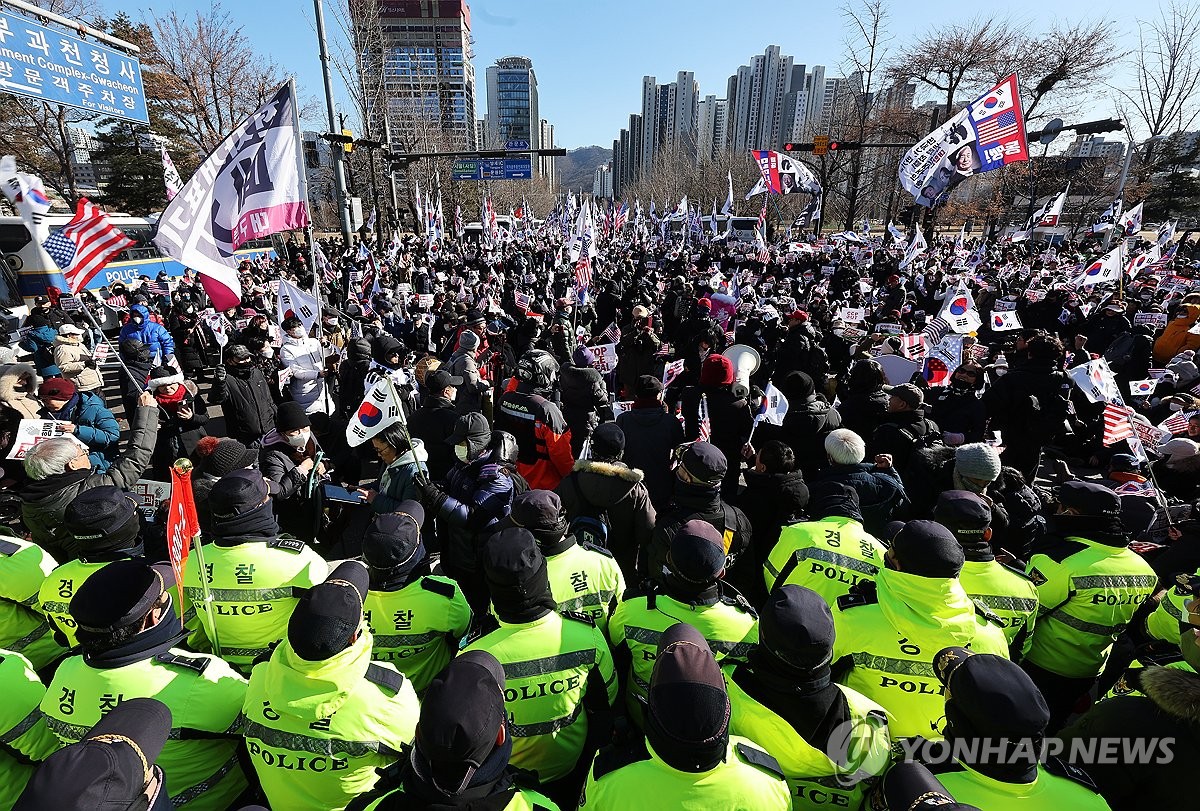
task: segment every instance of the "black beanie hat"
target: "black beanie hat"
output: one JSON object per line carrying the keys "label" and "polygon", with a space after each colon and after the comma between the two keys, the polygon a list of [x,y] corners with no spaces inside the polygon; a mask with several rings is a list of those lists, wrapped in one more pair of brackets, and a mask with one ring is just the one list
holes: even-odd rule
{"label": "black beanie hat", "polygon": [[105,485],[81,491],[70,503],[64,514],[64,526],[78,545],[82,557],[123,550],[134,550],[139,547],[140,514],[133,496],[114,486]]}
{"label": "black beanie hat", "polygon": [[809,489],[809,501],[807,507],[808,514],[817,520],[832,517],[850,518],[861,523],[863,519],[858,492],[851,486],[839,481],[828,480],[814,483]]}
{"label": "black beanie hat", "polygon": [[774,589],[761,609],[759,620],[759,641],[773,656],[788,666],[805,673],[828,667],[831,663],[835,636],[833,616],[829,606],[823,598],[812,590],[793,584],[789,584]]}
{"label": "black beanie hat", "polygon": [[965,560],[965,554],[957,539],[947,528],[933,521],[915,520],[906,523],[893,539],[891,547],[898,561],[900,570],[906,573],[929,578],[952,578],[958,576]]}
{"label": "black beanie hat", "polygon": [[384,589],[404,581],[407,575],[425,560],[426,552],[420,532],[425,516],[424,509],[419,502],[408,500],[400,503],[394,512],[377,514],[373,518],[363,537],[362,544],[363,559],[369,568],[372,588]]}
{"label": "black beanie hat", "polygon": [[546,561],[532,533],[525,528],[513,527],[502,531],[492,537],[486,544],[483,557],[483,566],[485,578],[497,616],[504,621],[512,623],[531,622],[558,608],[551,592]]}
{"label": "black beanie hat", "polygon": [[619,460],[623,457],[626,443],[625,433],[615,422],[606,422],[596,427],[591,438],[591,452],[592,458],[600,460]]}
{"label": "black beanie hat", "polygon": [[281,433],[311,426],[309,418],[301,404],[293,401],[284,403],[279,406],[276,417],[276,430]]}
{"label": "black beanie hat", "polygon": [[204,473],[217,477],[221,477],[236,470],[250,467],[258,463],[258,451],[249,448],[236,439],[227,437],[219,438],[210,436],[201,438],[197,445],[193,458]]}
{"label": "black beanie hat", "polygon": [[678,580],[691,587],[707,587],[716,581],[727,561],[723,538],[713,525],[704,520],[692,519],[682,525],[671,540],[667,560],[669,569]]}
{"label": "black beanie hat", "polygon": [[646,717],[646,738],[657,754],[670,766],[680,771],[698,773],[711,770],[724,759],[728,745],[731,708],[722,674],[707,642],[696,628],[685,623],[676,623],[661,635],[650,684]]}
{"label": "black beanie hat", "polygon": [[289,620],[287,633],[289,643],[297,656],[307,661],[324,661],[346,649],[363,621],[363,603],[369,587],[369,576],[366,567],[358,561],[346,561],[337,567],[324,582],[313,587],[299,600]]}

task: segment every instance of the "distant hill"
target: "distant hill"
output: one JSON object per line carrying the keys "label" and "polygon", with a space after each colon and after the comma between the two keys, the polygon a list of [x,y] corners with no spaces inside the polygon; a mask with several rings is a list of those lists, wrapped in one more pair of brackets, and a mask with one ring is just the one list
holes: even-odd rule
{"label": "distant hill", "polygon": [[588,146],[569,150],[565,156],[557,159],[558,179],[558,188],[563,191],[583,188],[587,193],[591,192],[594,172],[596,168],[609,162],[612,157],[612,150],[597,146]]}

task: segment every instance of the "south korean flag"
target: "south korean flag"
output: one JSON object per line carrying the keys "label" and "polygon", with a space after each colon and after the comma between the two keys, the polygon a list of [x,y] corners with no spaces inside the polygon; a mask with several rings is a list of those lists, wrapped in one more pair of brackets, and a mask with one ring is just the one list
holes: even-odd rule
{"label": "south korean flag", "polygon": [[958,334],[965,334],[977,331],[982,324],[972,295],[966,287],[960,286],[955,292],[947,294],[945,301],[939,316],[950,324],[952,331]]}

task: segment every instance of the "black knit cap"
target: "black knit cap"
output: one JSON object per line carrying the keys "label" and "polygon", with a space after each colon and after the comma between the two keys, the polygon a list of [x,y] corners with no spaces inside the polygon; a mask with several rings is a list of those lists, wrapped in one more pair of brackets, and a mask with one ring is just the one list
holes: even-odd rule
{"label": "black knit cap", "polygon": [[501,531],[488,540],[484,548],[483,565],[485,578],[498,618],[515,623],[532,621],[557,608],[551,592],[546,561],[532,533],[526,528],[512,527]]}
{"label": "black knit cap", "polygon": [[138,546],[138,536],[141,528],[139,511],[132,495],[114,486],[105,485],[83,490],[70,502],[64,514],[64,526],[79,546],[81,556],[130,549]]}
{"label": "black knit cap", "polygon": [[113,561],[94,572],[79,586],[69,605],[69,613],[78,625],[78,633],[81,639],[106,636],[141,621],[175,583],[170,566],[154,566],[142,557]]}
{"label": "black knit cap", "polygon": [[763,606],[759,618],[759,641],[770,653],[785,664],[800,671],[809,672],[830,665],[835,637],[834,623],[830,607],[821,596],[809,589],[793,584],[789,584],[774,589]]}
{"label": "black knit cap", "polygon": [[275,423],[277,432],[285,432],[310,427],[311,423],[302,404],[293,401],[282,403],[278,408]]}
{"label": "black knit cap", "polygon": [[862,519],[859,494],[854,488],[840,481],[827,480],[813,483],[809,489],[809,501],[807,507],[808,514],[815,519],[834,517],[850,518],[861,523]]}
{"label": "black knit cap", "polygon": [[720,485],[728,470],[728,461],[722,451],[710,443],[698,441],[691,444],[682,456],[681,465],[691,477],[699,482],[715,487]]}
{"label": "black knit cap", "polygon": [[239,469],[248,468],[258,463],[258,455],[257,451],[250,449],[238,440],[226,437],[219,440],[205,461],[203,467],[203,472],[220,477]]}
{"label": "black knit cap", "polygon": [[707,586],[716,581],[726,563],[727,558],[722,535],[713,525],[704,520],[692,519],[682,525],[671,540],[667,560],[670,571],[680,580],[692,586]]}
{"label": "black knit cap", "polygon": [[980,534],[991,525],[992,517],[991,507],[977,494],[963,490],[948,490],[940,494],[933,513],[934,520],[951,530],[956,536],[968,534]]}
{"label": "black knit cap", "polygon": [[1048,706],[1041,692],[1023,669],[1006,658],[998,655],[973,653],[961,647],[948,647],[938,652],[934,659],[934,669],[939,679],[946,688],[946,734],[960,739],[1006,739],[1013,741],[1029,738],[1038,739],[1044,734],[1051,718]]}
{"label": "black knit cap", "polygon": [[906,811],[981,811],[977,807],[955,802],[948,792],[927,767],[917,761],[903,761],[889,768],[882,779],[880,790],[884,803],[882,807]]}
{"label": "black knit cap", "polygon": [[898,560],[900,570],[906,573],[929,578],[950,578],[958,576],[965,560],[964,551],[955,536],[945,527],[933,521],[915,520],[906,523],[893,539],[891,548]]}
{"label": "black knit cap", "polygon": [[648,743],[669,766],[684,772],[697,773],[711,770],[725,758],[728,745],[731,708],[722,674],[707,642],[697,629],[685,623],[678,623],[665,630],[660,639],[649,690],[646,731]]}
{"label": "black knit cap", "polygon": [[407,500],[400,503],[394,512],[377,514],[373,518],[363,537],[362,544],[363,558],[369,568],[372,587],[382,587],[401,579],[424,561],[426,554],[420,531],[425,519],[424,509],[418,501]]}
{"label": "black knit cap", "polygon": [[[79,741],[53,753],[37,769],[14,806],[14,811],[130,811],[147,807],[144,795],[154,765],[171,733],[172,714],[165,704],[153,698],[133,698],[122,701],[109,712]],[[151,807],[170,807],[169,801],[163,804],[167,791],[165,778],[157,794],[160,799]]]}
{"label": "black knit cap", "polygon": [[324,582],[312,587],[298,602],[288,622],[288,640],[296,655],[307,661],[324,661],[346,649],[363,620],[363,603],[369,587],[368,568],[356,561],[346,561],[337,567]]}
{"label": "black knit cap", "polygon": [[473,649],[456,656],[430,683],[422,700],[411,759],[414,770],[423,781],[448,795],[455,796],[463,792],[478,769],[494,750],[499,731],[505,724],[504,696],[505,675],[501,665],[491,653]]}
{"label": "black knit cap", "polygon": [[240,469],[221,477],[210,490],[209,501],[210,512],[215,519],[228,519],[252,510],[263,504],[269,496],[268,486],[260,471],[249,469]]}
{"label": "black knit cap", "polygon": [[603,460],[620,460],[623,456],[627,439],[622,429],[614,422],[606,422],[598,426],[593,432],[591,439],[591,453],[593,458]]}

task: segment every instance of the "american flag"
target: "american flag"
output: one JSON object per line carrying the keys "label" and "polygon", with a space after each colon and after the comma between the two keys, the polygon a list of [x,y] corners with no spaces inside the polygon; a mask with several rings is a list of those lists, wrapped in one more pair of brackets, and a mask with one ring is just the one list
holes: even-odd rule
{"label": "american flag", "polygon": [[124,250],[137,244],[135,240],[128,238],[111,224],[102,210],[85,198],[79,198],[74,218],[61,230],[50,235],[43,243],[43,247],[62,271],[69,290],[73,294],[79,292],[107,263],[110,258]]}
{"label": "american flag", "polygon": [[123,295],[114,295],[105,300],[105,303],[110,307],[114,309],[122,309],[126,307],[128,302],[127,297]]}
{"label": "american flag", "polygon": [[1189,419],[1192,413],[1179,411],[1158,425],[1159,428],[1168,432],[1173,435],[1178,435],[1186,432]]}
{"label": "american flag", "polygon": [[165,296],[169,295],[169,288],[166,281],[155,280],[146,282],[145,286],[148,293],[154,296]]}
{"label": "american flag", "polygon": [[514,294],[514,302],[517,307],[523,310],[528,310],[530,306],[530,298],[528,295],[515,291]]}
{"label": "american flag", "polygon": [[1168,267],[1174,260],[1178,247],[1178,243],[1174,243],[1168,248],[1157,261],[1149,264],[1146,269],[1149,270],[1155,270]]}
{"label": "american flag", "polygon": [[979,144],[984,145],[995,143],[1018,133],[1019,128],[1015,111],[1011,109],[976,124],[977,140]]}
{"label": "american flag", "polygon": [[704,442],[709,442],[711,435],[711,423],[708,410],[706,395],[702,394],[699,405],[698,414],[699,419],[698,436],[698,440]]}
{"label": "american flag", "polygon": [[618,326],[613,322],[601,333],[600,337],[608,343],[618,343],[621,339],[621,332]]}
{"label": "american flag", "polygon": [[311,251],[314,268],[321,276],[324,282],[329,283],[336,283],[338,275],[337,271],[327,257],[319,244],[314,240]]}
{"label": "american flag", "polygon": [[[1107,403],[1104,410],[1104,429],[1102,441],[1105,446],[1110,446],[1124,440],[1132,438],[1134,434],[1131,418],[1131,411],[1128,407],[1111,403]],[[1186,430],[1186,419],[1183,426]]]}
{"label": "american flag", "polygon": [[1113,491],[1119,495],[1129,495],[1155,499],[1159,496],[1153,484],[1149,481],[1128,481],[1118,486]]}
{"label": "american flag", "polygon": [[767,209],[767,198],[765,197],[758,219],[756,226],[756,229],[764,229],[766,221]]}
{"label": "american flag", "polygon": [[614,230],[619,232],[626,224],[628,217],[629,208],[627,203],[622,203],[616,211],[615,217]]}
{"label": "american flag", "polygon": [[575,269],[575,276],[578,288],[584,290],[589,287],[592,279],[591,266],[591,261],[586,249],[581,253]]}

